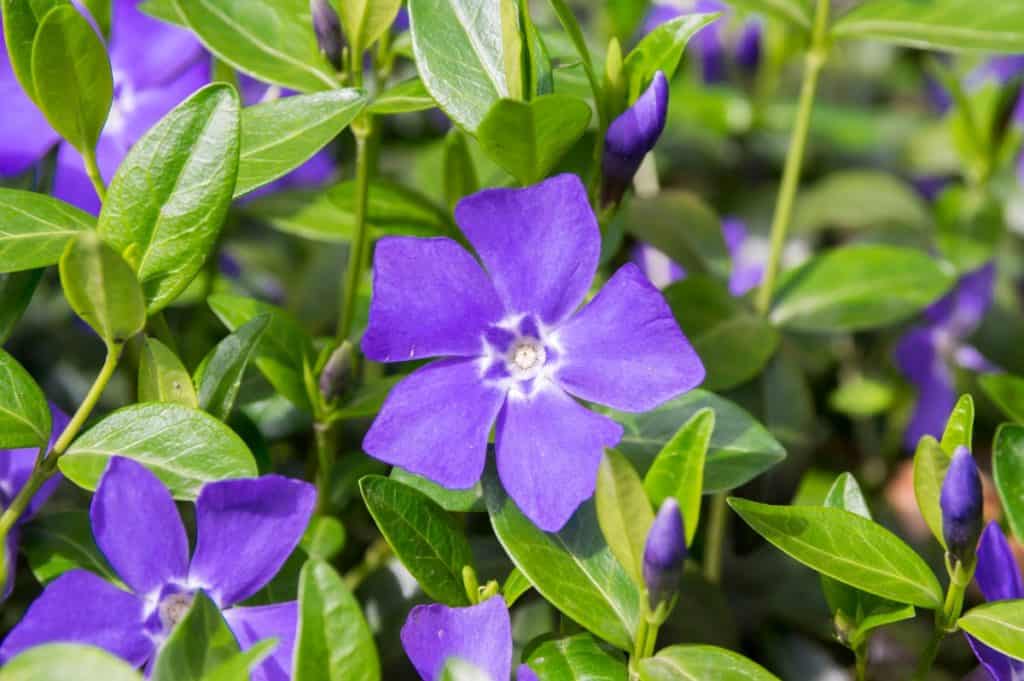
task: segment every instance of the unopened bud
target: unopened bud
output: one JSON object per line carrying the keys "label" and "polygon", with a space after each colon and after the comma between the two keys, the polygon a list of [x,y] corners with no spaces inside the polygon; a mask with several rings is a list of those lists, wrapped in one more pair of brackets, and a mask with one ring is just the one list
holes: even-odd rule
{"label": "unopened bud", "polygon": [[314,29],[318,42],[320,50],[336,70],[341,70],[342,64],[343,39],[339,17],[329,0],[310,0],[310,6]]}
{"label": "unopened bud", "polygon": [[603,206],[618,203],[631,183],[645,156],[653,149],[665,126],[669,94],[668,81],[662,72],[658,70],[649,86],[630,107],[613,121],[607,130],[602,162],[603,175],[602,202]]}
{"label": "unopened bud", "polygon": [[352,367],[353,353],[353,347],[351,341],[345,341],[332,352],[320,374],[318,387],[322,397],[325,401],[329,402],[340,396],[348,384]]}
{"label": "unopened bud", "polygon": [[979,472],[972,456],[966,447],[960,446],[955,451],[941,488],[940,503],[942,514],[942,529],[948,552],[958,560],[965,561],[973,559],[983,525],[983,491]]}
{"label": "unopened bud", "polygon": [[681,511],[675,499],[669,498],[661,506],[648,533],[644,550],[642,570],[647,590],[651,611],[656,610],[661,603],[671,601],[677,592],[683,573],[687,552],[684,522]]}

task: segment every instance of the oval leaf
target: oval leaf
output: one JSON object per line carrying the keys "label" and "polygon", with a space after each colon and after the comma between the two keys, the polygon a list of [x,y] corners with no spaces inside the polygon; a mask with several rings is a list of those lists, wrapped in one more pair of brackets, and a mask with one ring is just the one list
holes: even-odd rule
{"label": "oval leaf", "polygon": [[643,586],[642,563],[647,534],[654,520],[654,516],[643,485],[637,473],[627,458],[615,450],[607,450],[600,464],[594,498],[598,520],[602,533],[612,552],[638,586]]}
{"label": "oval leaf", "polygon": [[368,111],[376,115],[383,115],[416,112],[435,108],[437,104],[424,85],[420,78],[415,77],[397,84],[381,92],[368,107]]}
{"label": "oval leaf", "polygon": [[719,18],[720,14],[689,13],[662,23],[648,33],[626,57],[623,66],[629,85],[628,101],[633,103],[659,70],[671,81],[677,69],[684,50],[690,39],[706,26]]}
{"label": "oval leaf", "polygon": [[1011,600],[983,604],[972,609],[957,621],[961,628],[986,645],[1004,654],[1019,660],[1024,660],[1024,600]]}
{"label": "oval leaf", "polygon": [[626,665],[621,656],[605,648],[589,634],[578,634],[572,636],[544,641],[531,650],[528,659],[524,660],[539,678],[563,681],[622,681],[627,678]]}
{"label": "oval leaf", "polygon": [[66,643],[51,643],[30,648],[6,663],[0,671],[0,681],[80,681],[84,679],[102,679],[106,681],[142,681],[143,677],[128,663],[96,647]]}
{"label": "oval leaf", "polygon": [[96,221],[92,216],[68,204],[43,194],[4,188],[0,188],[0,272],[12,272],[48,266],[57,263],[69,240],[79,232],[93,228]]}
{"label": "oval leaf", "polygon": [[139,369],[138,394],[139,402],[161,402],[177,404],[192,408],[198,408],[198,402],[194,386],[188,372],[176,355],[161,342],[153,338],[147,338],[140,357]]}
{"label": "oval leaf", "polygon": [[223,421],[227,420],[234,406],[245,370],[251,358],[255,355],[264,332],[272,319],[269,314],[262,314],[245,323],[219,343],[203,361],[196,373],[195,382],[198,386],[198,406]]}
{"label": "oval leaf", "polygon": [[0,449],[41,447],[49,441],[51,432],[51,413],[42,391],[30,375],[11,355],[0,349]]}
{"label": "oval leaf", "polygon": [[640,677],[642,681],[695,681],[707,679],[718,681],[779,681],[776,677],[759,665],[739,654],[726,649],[707,645],[676,645],[661,650],[656,656],[644,659],[639,662]]}
{"label": "oval leaf", "polygon": [[344,29],[344,33],[350,44],[350,50],[358,59],[394,22],[403,0],[342,0],[338,6],[341,23]]}
{"label": "oval leaf", "polygon": [[35,87],[32,75],[32,54],[33,42],[40,23],[45,16],[55,7],[70,6],[69,0],[2,0],[2,28],[12,70],[26,94],[35,101]]}
{"label": "oval leaf", "polygon": [[1024,425],[1003,424],[998,430],[995,439],[993,459],[993,468],[995,483],[1013,533],[1019,540],[1024,537]]}
{"label": "oval leaf", "polygon": [[1002,373],[991,373],[979,376],[979,381],[987,396],[1001,408],[1004,413],[1015,422],[1024,424],[1024,378]]}

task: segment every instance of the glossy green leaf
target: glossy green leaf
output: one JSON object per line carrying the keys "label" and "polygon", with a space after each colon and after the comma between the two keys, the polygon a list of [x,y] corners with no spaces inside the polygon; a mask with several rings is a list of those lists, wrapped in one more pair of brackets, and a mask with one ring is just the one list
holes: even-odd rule
{"label": "glossy green leaf", "polygon": [[437,104],[424,85],[422,80],[418,77],[414,77],[389,88],[380,93],[369,105],[367,111],[376,115],[385,115],[416,112],[436,108]]}
{"label": "glossy green leaf", "polygon": [[615,450],[606,450],[599,467],[594,499],[599,526],[612,553],[638,586],[643,584],[642,563],[647,534],[654,519],[654,515],[642,482],[633,466],[627,458]]}
{"label": "glossy green leaf", "polygon": [[150,315],[160,310],[175,299],[189,284],[200,270],[213,248],[230,204],[238,170],[240,105],[235,89],[224,84],[213,84],[198,91],[171,111],[135,144],[120,166],[112,182],[100,216],[98,229],[103,238],[131,261],[142,285]]}
{"label": "glossy green leaf", "polygon": [[362,613],[359,603],[339,575],[325,561],[309,560],[302,569],[298,589],[299,614],[292,674],[293,681],[379,681],[381,677],[380,665],[372,633]]}
{"label": "glossy green leaf", "polygon": [[93,232],[83,232],[68,244],[60,261],[60,277],[65,296],[72,310],[96,332],[107,344],[119,345],[124,343],[142,330],[146,322],[146,312],[143,292],[135,274],[123,258]]}
{"label": "glossy green leaf", "polygon": [[415,475],[395,466],[390,473],[390,478],[421,492],[434,501],[446,511],[457,512],[481,512],[486,510],[483,496],[482,487],[479,483],[468,489],[449,489],[420,476]]}
{"label": "glossy green leaf", "polygon": [[167,485],[176,499],[193,500],[205,482],[257,476],[256,464],[247,446],[234,432],[221,422],[204,412],[172,404],[148,403],[129,406],[113,412],[77,438],[59,461],[60,470],[74,483],[88,490],[94,490],[111,456],[124,456],[143,464]]}
{"label": "glossy green leaf", "polygon": [[890,173],[865,170],[849,170],[832,173],[799,194],[794,210],[792,231],[805,233],[836,227],[853,230],[886,228],[928,228],[932,222],[927,205],[908,182]]}
{"label": "glossy green leaf", "polygon": [[0,274],[0,347],[4,344],[9,338],[28,307],[43,275],[43,269],[37,269],[5,274]]}
{"label": "glossy green leaf", "polygon": [[26,557],[32,573],[41,584],[45,585],[67,571],[74,569],[86,569],[112,582],[117,582],[118,578],[95,543],[88,511],[66,511],[45,514],[27,525],[23,531],[20,547]]}
{"label": "glossy green leaf", "polygon": [[494,530],[503,547],[514,563],[544,598],[566,615],[596,635],[624,650],[632,650],[632,637],[638,622],[640,593],[625,568],[614,557],[600,530],[593,501],[585,502],[559,533],[544,533],[524,516],[504,491],[496,475],[486,473],[484,484],[485,497]]}
{"label": "glossy green leaf", "polygon": [[660,70],[670,81],[676,72],[685,48],[690,39],[703,28],[720,17],[717,13],[712,14],[690,13],[662,23],[645,35],[626,57],[623,66],[628,83],[629,96],[628,101],[633,102],[650,82],[656,73]]}
{"label": "glossy green leaf", "polygon": [[454,606],[470,605],[463,582],[462,571],[464,566],[473,564],[472,552],[464,534],[443,509],[421,492],[385,477],[372,475],[361,478],[359,485],[366,505],[388,543],[411,574],[416,578],[424,592],[434,600]]}
{"label": "glossy green leaf", "polygon": [[[627,232],[661,251],[691,274],[702,273],[712,273],[727,277],[729,273],[730,257],[722,235],[721,222],[713,210],[698,196],[687,192],[667,190],[652,198],[635,198],[628,205],[624,215],[624,226]],[[687,229],[680,229],[679,224],[685,224]]]}
{"label": "glossy green leaf", "polygon": [[785,449],[758,423],[745,411],[731,402],[706,391],[697,389],[670,401],[647,413],[630,413],[605,410],[609,415],[624,426],[625,431],[617,449],[630,458],[640,472],[646,473],[656,457],[677,432],[679,428],[703,408],[710,408],[715,414],[715,425],[705,462],[703,487],[705,494],[729,490],[744,484],[783,460],[786,455]]}
{"label": "glossy green leaf", "polygon": [[238,174],[233,196],[238,197],[279,178],[306,162],[340,133],[356,117],[366,104],[366,98],[359,90],[340,89],[307,95],[285,97],[243,109],[241,116],[241,136]]}
{"label": "glossy green leaf", "polygon": [[622,681],[627,678],[626,664],[621,654],[609,650],[603,646],[589,634],[578,634],[570,636],[546,640],[531,650],[528,659],[524,660],[540,679],[564,681]]}
{"label": "glossy green leaf", "polygon": [[342,522],[333,516],[319,515],[313,517],[303,536],[300,545],[310,558],[328,561],[337,556],[344,547],[346,540],[346,531]]}
{"label": "glossy green leaf", "polygon": [[510,95],[505,75],[502,39],[500,0],[410,0],[408,5],[415,62],[424,85],[442,109],[457,123],[469,131],[474,133],[496,100]]}
{"label": "glossy green leaf", "polygon": [[205,681],[206,675],[240,652],[238,642],[228,626],[220,609],[203,590],[195,592],[194,600],[186,615],[173,629],[165,642],[160,646],[152,672],[153,681]]}
{"label": "glossy green leaf", "polygon": [[113,79],[109,59],[103,43],[87,19],[71,5],[61,5],[50,10],[40,22],[33,43],[31,62],[36,101],[51,125],[60,135],[83,154],[92,153],[106,122],[113,98]]}
{"label": "glossy green leaf", "polygon": [[944,594],[934,574],[920,557],[896,535],[872,521],[843,509],[805,506],[775,506],[731,497],[729,504],[751,528],[789,556],[822,574],[869,593],[898,602],[933,609],[941,606]]}
{"label": "glossy green leaf", "polygon": [[99,648],[79,644],[61,643],[50,643],[31,648],[18,655],[4,665],[0,671],[0,681],[80,681],[84,679],[110,681],[143,681],[143,676],[129,664]]}
{"label": "glossy green leaf", "polygon": [[734,387],[749,380],[759,374],[776,351],[780,340],[779,332],[766,320],[752,313],[715,278],[701,274],[693,274],[665,289],[664,296],[681,328],[694,346],[707,372],[703,387],[710,390],[721,390]]}
{"label": "glossy green leaf", "polygon": [[79,232],[93,227],[96,222],[94,217],[68,204],[43,194],[12,189],[0,188],[0,272],[11,272],[49,266],[57,263],[69,240]]}
{"label": "glossy green leaf", "polygon": [[49,442],[51,431],[51,414],[43,392],[26,370],[9,354],[0,349],[0,449],[40,447]]}
{"label": "glossy green leaf", "polygon": [[524,186],[536,183],[543,179],[561,158],[585,132],[590,121],[591,111],[589,105],[578,97],[558,94],[542,95],[528,102],[506,99],[498,100],[480,123],[476,133],[480,145],[493,161],[510,173]]}
{"label": "glossy green leaf", "polygon": [[391,26],[402,4],[402,0],[342,0],[335,2],[344,32],[354,59],[360,60],[364,52]]}
{"label": "glossy green leaf", "polygon": [[919,441],[914,458],[914,487],[917,504],[923,518],[937,540],[945,547],[945,541],[942,530],[942,516],[939,500],[942,483],[951,461],[951,454],[945,451],[933,437],[925,436]]}
{"label": "glossy green leaf", "polygon": [[759,665],[737,653],[727,649],[706,645],[689,645],[675,645],[661,650],[653,657],[639,661],[640,681],[703,681],[707,679],[718,681],[779,681],[776,677]]}
{"label": "glossy green leaf", "polygon": [[1024,7],[1016,2],[1005,2],[988,5],[983,12],[974,0],[866,0],[838,19],[833,26],[832,33],[837,38],[854,38],[871,39],[919,48],[958,51],[972,50],[1015,53],[1024,51]]}
{"label": "glossy green leaf", "polygon": [[209,297],[208,304],[221,321],[232,331],[237,331],[248,322],[264,315],[269,316],[269,321],[256,350],[255,359],[256,365],[276,390],[301,409],[309,409],[309,400],[304,381],[304,365],[313,363],[315,356],[312,340],[297,321],[285,311],[272,305],[248,298],[226,294],[218,294]]}
{"label": "glossy green leaf", "polygon": [[280,643],[275,637],[257,642],[245,650],[229,657],[215,666],[202,677],[202,681],[250,681],[250,674],[265,658],[269,656]]}
{"label": "glossy green leaf", "polygon": [[139,363],[138,402],[161,402],[177,404],[192,408],[198,408],[198,400],[191,377],[179,358],[165,345],[155,338],[147,338],[141,353]]}
{"label": "glossy green leaf", "polygon": [[664,446],[653,461],[644,479],[644,488],[651,502],[658,508],[669,497],[675,498],[679,504],[684,520],[687,544],[692,545],[699,522],[703,489],[703,480],[707,453],[715,430],[715,411],[706,407],[695,413]]}
{"label": "glossy green leaf", "polygon": [[1,0],[4,37],[12,70],[25,92],[31,99],[36,100],[36,90],[32,74],[32,51],[34,39],[40,23],[54,7],[71,6],[69,0]]}
{"label": "glossy green leaf", "polygon": [[112,2],[115,0],[83,0],[82,5],[87,9],[89,13],[95,20],[97,25],[105,39],[109,39],[111,27],[112,13]]}
{"label": "glossy green leaf", "polygon": [[973,400],[971,394],[963,394],[958,400],[947,421],[940,443],[941,447],[947,454],[952,455],[960,445],[972,450],[974,416],[975,412]]}
{"label": "glossy green leaf", "polygon": [[1003,412],[1015,422],[1024,424],[1024,378],[1002,373],[990,373],[979,376],[979,382],[985,393]]}
{"label": "glossy green leaf", "polygon": [[964,631],[988,646],[1004,654],[1019,660],[1024,660],[1024,600],[1010,600],[983,604],[972,609],[959,619],[958,624]]}
{"label": "glossy green leaf", "polygon": [[1024,538],[1024,426],[1012,424],[1003,424],[998,430],[995,438],[993,458],[993,470],[996,487],[1012,531],[1019,540]]}
{"label": "glossy green leaf", "polygon": [[262,314],[243,324],[214,347],[196,372],[195,383],[198,387],[198,406],[223,421],[227,420],[231,413],[235,403],[244,373],[250,361],[256,354],[265,331],[270,323],[272,317],[268,314]]}
{"label": "glossy green leaf", "polygon": [[528,591],[532,586],[524,574],[517,568],[514,567],[506,579],[502,587],[501,592],[509,608],[518,600],[518,598]]}
{"label": "glossy green leaf", "polygon": [[954,273],[926,253],[907,248],[882,245],[855,245],[837,248],[815,257],[783,277],[770,316],[775,323],[792,330],[830,333],[870,329],[895,323],[910,317],[942,296],[954,284]]}
{"label": "glossy green leaf", "polygon": [[338,84],[332,67],[321,53],[314,31],[308,0],[172,0],[180,15],[208,49],[226,63],[261,80],[302,92],[336,89]]}

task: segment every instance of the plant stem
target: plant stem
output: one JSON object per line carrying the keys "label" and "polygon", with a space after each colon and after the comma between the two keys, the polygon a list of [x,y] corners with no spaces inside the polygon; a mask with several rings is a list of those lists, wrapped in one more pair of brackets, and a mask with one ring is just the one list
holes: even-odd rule
{"label": "plant stem", "polygon": [[330,434],[331,425],[317,421],[314,425],[314,431],[316,444],[318,467],[316,476],[317,498],[317,511],[322,514],[328,506],[331,474],[334,460]]}
{"label": "plant stem", "polygon": [[771,229],[771,248],[762,283],[757,295],[756,308],[759,314],[765,315],[770,307],[775,281],[780,268],[780,261],[790,222],[801,173],[819,75],[828,58],[828,29],[829,0],[818,0],[811,43],[805,58],[805,67],[797,115],[788,151]]}
{"label": "plant stem", "polygon": [[370,157],[368,153],[369,139],[372,128],[372,119],[367,118],[366,130],[358,127],[353,127],[356,143],[356,189],[354,217],[355,221],[355,234],[350,246],[337,334],[338,343],[347,340],[352,330],[358,291],[362,276],[369,239],[367,217],[370,165]]}
{"label": "plant stem", "polygon": [[868,656],[866,643],[856,647],[853,651],[855,655],[855,674],[856,681],[866,681],[867,677]]}
{"label": "plant stem", "polygon": [[105,202],[106,198],[106,187],[100,169],[99,169],[94,149],[89,149],[83,155],[86,172],[101,202]]}
{"label": "plant stem", "polygon": [[116,368],[124,347],[124,344],[108,345],[105,362],[89,391],[48,455],[37,459],[35,468],[23,487],[19,491],[11,503],[0,516],[0,543],[4,540],[11,529],[18,521],[41,486],[56,472],[58,459],[66,450],[86,422],[99,398],[109,382]]}
{"label": "plant stem", "polygon": [[941,643],[944,638],[958,629],[957,623],[962,611],[966,590],[974,575],[975,565],[964,566],[962,562],[956,561],[955,566],[950,571],[950,582],[943,607],[935,612],[935,626],[931,639],[921,657],[915,674],[913,678],[917,681],[926,681],[936,658]]}
{"label": "plant stem", "polygon": [[727,494],[723,492],[713,495],[710,505],[704,555],[704,576],[709,583],[718,584],[721,579],[724,545],[728,522]]}

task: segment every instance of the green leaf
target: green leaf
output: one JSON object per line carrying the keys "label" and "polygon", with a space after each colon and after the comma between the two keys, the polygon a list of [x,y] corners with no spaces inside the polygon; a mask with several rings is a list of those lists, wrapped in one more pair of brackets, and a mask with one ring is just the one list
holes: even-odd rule
{"label": "green leaf", "polygon": [[340,89],[313,94],[285,97],[243,109],[241,116],[241,136],[238,175],[233,196],[238,197],[279,178],[306,162],[340,133],[356,117],[366,104],[366,97],[359,90]]}
{"label": "green leaf", "polygon": [[548,0],[563,28],[568,35],[582,63],[595,100],[600,101],[602,92],[600,83],[597,77],[589,49],[581,27],[574,13],[565,0]]}
{"label": "green leaf", "polygon": [[631,459],[639,471],[645,474],[656,457],[677,432],[680,426],[704,408],[710,408],[715,414],[715,427],[712,434],[704,470],[704,494],[730,490],[744,484],[784,459],[787,454],[782,446],[756,421],[745,411],[731,402],[699,388],[674,399],[647,413],[630,413],[605,410],[607,414],[623,425],[625,431],[617,449]]}
{"label": "green leaf", "polygon": [[55,7],[71,7],[69,0],[2,0],[3,30],[9,58],[13,72],[25,92],[33,101],[37,101],[35,84],[32,73],[32,54],[33,44],[40,22]]}
{"label": "green leaf", "polygon": [[149,314],[157,312],[175,299],[189,284],[200,270],[213,248],[230,204],[238,168],[240,104],[234,89],[226,84],[213,84],[198,91],[171,111],[135,144],[119,168],[112,182],[99,219],[98,232],[133,263],[146,296]]}
{"label": "green leaf", "polygon": [[215,666],[203,676],[202,681],[250,681],[250,674],[264,659],[270,655],[279,643],[278,639],[265,639],[254,644],[246,650],[232,656]]}
{"label": "green leaf", "polygon": [[891,407],[894,397],[894,390],[891,384],[871,377],[857,374],[849,377],[840,384],[829,396],[829,406],[836,411],[858,419],[884,413]]}
{"label": "green leaf", "polygon": [[569,95],[551,94],[541,96],[528,102],[506,99],[498,100],[480,123],[477,133],[478,142],[492,160],[506,170],[524,186],[541,181],[562,157],[586,131],[591,117],[590,107],[583,99]]}
{"label": "green leaf", "polygon": [[105,681],[142,681],[143,677],[131,665],[99,648],[84,645],[65,643],[51,643],[34,647],[26,650],[5,664],[0,671],[0,681],[81,681],[85,679],[101,679]]}
{"label": "green leaf", "polygon": [[301,570],[298,593],[299,614],[292,673],[293,681],[378,681],[381,677],[380,665],[373,635],[362,613],[359,603],[341,578],[327,563],[317,560],[309,560]]}
{"label": "green leaf", "polygon": [[142,330],[146,322],[145,302],[142,289],[133,271],[123,258],[93,232],[81,232],[75,239],[69,242],[60,261],[60,277],[65,296],[72,310],[84,321],[110,346],[123,344]]}
{"label": "green leaf", "polygon": [[111,6],[112,0],[83,0],[82,4],[88,11],[91,16],[95,19],[96,23],[105,39],[109,39],[111,27],[112,10]]}
{"label": "green leaf", "polygon": [[706,457],[715,429],[715,412],[710,408],[705,407],[694,414],[663,447],[652,463],[644,479],[644,488],[652,503],[658,508],[669,496],[676,499],[683,514],[687,545],[692,545],[699,522],[703,489],[703,481]]}
{"label": "green leaf", "polygon": [[304,365],[313,363],[316,355],[312,340],[297,321],[285,311],[272,305],[248,298],[226,294],[218,294],[209,297],[207,302],[219,319],[232,331],[237,331],[248,322],[264,315],[269,316],[269,321],[256,350],[255,359],[257,366],[274,388],[300,409],[310,410],[310,404],[304,381]]}
{"label": "green leaf", "polygon": [[108,116],[113,98],[113,80],[110,63],[103,43],[87,19],[71,5],[61,5],[50,10],[39,24],[33,43],[31,62],[36,101],[52,127],[68,142],[86,156],[93,153]]}
{"label": "green leaf", "polygon": [[138,402],[160,402],[177,404],[192,408],[198,408],[196,392],[188,372],[174,352],[155,338],[147,338],[140,357],[138,387]]}
{"label": "green leaf", "polygon": [[1019,660],[1024,660],[1024,600],[1009,600],[983,604],[972,609],[959,619],[958,624],[964,631],[988,646],[1004,654]]}
{"label": "green leaf", "polygon": [[334,3],[338,9],[342,26],[354,59],[361,60],[363,54],[393,23],[402,4],[402,0],[341,0]]}
{"label": "green leaf", "polygon": [[302,548],[310,558],[328,561],[337,556],[344,547],[346,540],[346,529],[339,519],[329,516],[317,515],[313,517],[300,543]]}
{"label": "green leaf", "polygon": [[0,347],[9,339],[17,324],[21,319],[30,303],[44,272],[42,269],[38,269],[6,274],[0,274]]}
{"label": "green leaf", "polygon": [[932,222],[927,205],[906,181],[890,173],[866,170],[835,171],[808,189],[802,190],[795,205],[792,230],[796,233],[807,233],[833,227],[855,230],[875,229],[888,227],[929,229]]}
{"label": "green leaf", "polygon": [[457,512],[481,512],[486,510],[482,489],[479,483],[468,489],[449,489],[420,476],[415,475],[395,466],[391,471],[390,478],[419,491],[434,501],[446,511]]}
{"label": "green leaf", "polygon": [[[723,238],[719,218],[710,207],[694,194],[680,191],[664,191],[653,198],[636,198],[629,203],[624,218],[626,231],[641,241],[646,242],[661,251],[691,274],[702,273],[714,273],[725,277],[729,275],[730,257]],[[679,224],[685,224],[687,229],[680,229]]]}
{"label": "green leaf", "polygon": [[993,469],[995,484],[1012,531],[1019,540],[1024,538],[1024,426],[1012,424],[1002,424],[997,431],[994,444]]}
{"label": "green leaf", "polygon": [[834,249],[816,257],[784,276],[771,311],[772,322],[792,330],[830,333],[878,328],[907,319],[942,296],[954,283],[954,273],[927,254],[913,249],[882,245],[853,245]]}
{"label": "green leaf", "polygon": [[0,349],[0,449],[29,448],[41,447],[49,442],[51,431],[51,413],[43,393],[31,376],[10,354]]}
{"label": "green leaf", "polygon": [[606,450],[599,467],[594,499],[599,526],[612,553],[638,586],[643,586],[642,563],[647,534],[654,519],[654,515],[642,482],[629,460],[616,450]]}
{"label": "green leaf", "polygon": [[926,435],[919,441],[914,458],[914,487],[917,504],[923,518],[937,540],[945,547],[945,541],[942,530],[942,516],[939,500],[942,483],[951,461],[951,454],[946,452],[934,438]]}
{"label": "green leaf", "polygon": [[494,530],[503,547],[517,568],[525,575],[542,596],[563,613],[596,635],[624,650],[632,650],[632,639],[638,623],[640,603],[639,591],[626,570],[615,558],[602,535],[592,500],[584,503],[559,533],[544,533],[524,516],[504,491],[496,475],[486,473],[484,484],[485,497]]}
{"label": "green leaf", "polygon": [[240,652],[238,642],[229,628],[219,608],[204,591],[200,590],[195,593],[193,602],[187,614],[173,629],[165,642],[160,646],[152,672],[153,681],[204,681],[207,674]]}
{"label": "green leaf", "polygon": [[958,446],[963,446],[972,450],[974,416],[975,412],[973,400],[971,394],[964,394],[958,400],[947,421],[940,443],[942,448],[947,454],[952,455]]}
{"label": "green leaf", "polygon": [[1015,53],[1024,51],[1024,7],[1016,2],[1004,2],[985,7],[985,11],[978,11],[979,7],[974,0],[866,0],[838,19],[833,26],[832,33],[836,38],[865,38],[925,49],[937,49],[953,51],[978,50],[982,51]]}
{"label": "green leaf", "polygon": [[474,161],[470,152],[466,134],[457,128],[453,128],[445,135],[444,148],[444,194],[447,206],[452,211],[460,199],[479,190],[479,180]]}
{"label": "green leaf", "polygon": [[12,189],[0,188],[0,272],[11,272],[44,267],[57,263],[69,240],[81,231],[92,229],[96,221],[94,217],[68,204],[43,194]]}
{"label": "green leaf", "polygon": [[362,478],[359,483],[364,500],[379,529],[398,557],[431,599],[454,606],[469,605],[462,577],[463,566],[473,565],[473,556],[466,537],[444,510],[424,494],[393,480],[371,474]]}
{"label": "green leaf", "polygon": [[500,591],[510,609],[517,599],[528,591],[532,586],[524,574],[517,568],[513,567]]}
{"label": "green leaf", "polygon": [[177,500],[193,500],[205,482],[257,476],[256,464],[247,446],[234,432],[221,422],[204,412],[172,404],[149,403],[129,406],[113,412],[76,439],[59,461],[60,470],[74,483],[88,490],[94,490],[111,456],[125,456],[143,464],[165,483]]}
{"label": "green leaf", "polygon": [[71,569],[86,569],[112,582],[119,582],[118,578],[95,543],[89,513],[85,511],[68,511],[46,514],[34,520],[25,527],[20,546],[26,557],[30,568],[37,580],[45,585]]}
{"label": "green leaf", "polygon": [[685,48],[690,39],[703,28],[720,17],[721,13],[692,13],[677,17],[661,24],[647,34],[626,57],[623,65],[629,87],[628,101],[633,103],[659,70],[671,81],[677,69]]}
{"label": "green leaf", "polygon": [[758,533],[789,556],[822,574],[869,593],[902,603],[933,609],[940,607],[943,600],[943,591],[934,574],[917,554],[899,538],[886,529],[870,520],[843,509],[805,506],[776,506],[730,497],[730,506]]}
{"label": "green leaf", "polygon": [[990,373],[979,376],[979,382],[986,395],[1009,417],[1015,422],[1024,424],[1024,378],[1002,373]]}
{"label": "green leaf", "polygon": [[721,390],[734,387],[749,380],[759,374],[778,348],[780,336],[771,323],[747,310],[742,301],[731,295],[722,283],[708,275],[694,274],[664,289],[664,296],[681,328],[693,344],[704,365],[707,375],[702,387],[711,390]]}
{"label": "green leaf", "polygon": [[415,62],[424,85],[442,109],[457,123],[474,133],[495,101],[510,94],[504,69],[500,0],[410,0],[408,5]]}
{"label": "green leaf", "polygon": [[387,115],[423,111],[437,107],[437,104],[419,77],[413,77],[389,88],[380,93],[368,106],[367,111],[375,115]]}
{"label": "green leaf", "polygon": [[172,0],[178,13],[212,53],[233,67],[258,79],[302,92],[337,89],[338,83],[332,67],[321,53],[314,31],[308,0]]}
{"label": "green leaf", "polygon": [[793,26],[805,29],[809,32],[812,26],[813,16],[813,0],[727,0],[727,4],[745,10],[762,13],[782,20]]}
{"label": "green leaf", "polygon": [[578,634],[544,641],[532,649],[526,662],[539,678],[563,681],[622,681],[627,678],[626,665],[620,654],[608,650],[589,634]]}
{"label": "green leaf", "polygon": [[225,422],[230,415],[236,400],[243,376],[250,360],[255,356],[264,333],[271,321],[270,314],[262,314],[245,323],[217,344],[203,361],[196,373],[195,382],[198,387],[198,403],[199,407]]}
{"label": "green leaf", "polygon": [[715,681],[779,681],[776,677],[759,665],[739,654],[726,649],[707,645],[689,645],[675,645],[661,650],[653,657],[639,660],[640,681],[702,681],[706,679],[715,679]]}

